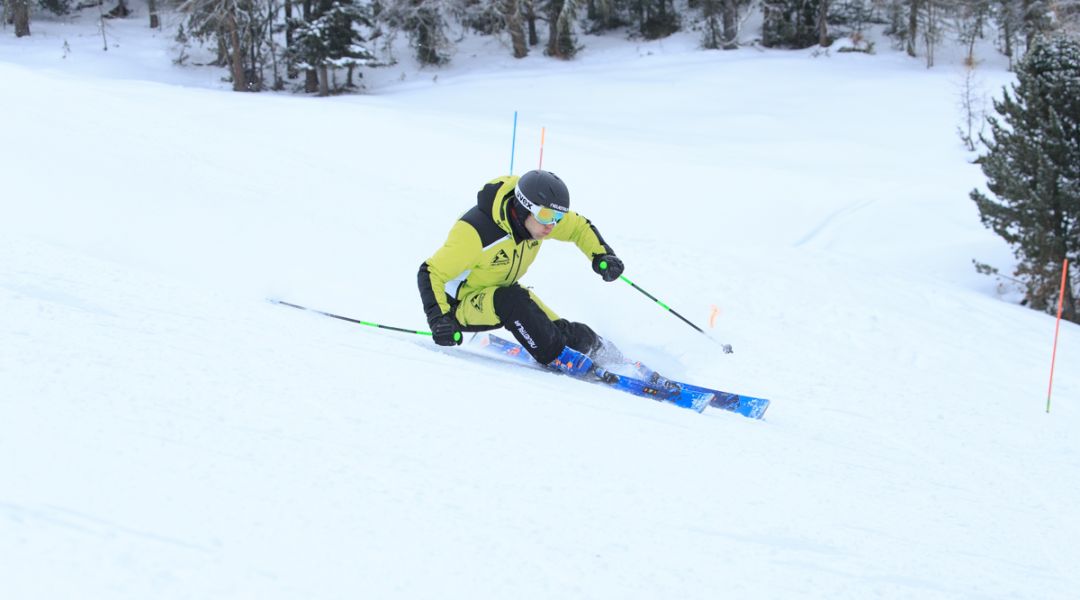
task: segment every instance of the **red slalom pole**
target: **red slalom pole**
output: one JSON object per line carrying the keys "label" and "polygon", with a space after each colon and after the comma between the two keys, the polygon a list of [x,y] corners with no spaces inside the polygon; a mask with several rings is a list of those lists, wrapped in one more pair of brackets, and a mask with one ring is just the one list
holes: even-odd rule
{"label": "red slalom pole", "polygon": [[1050,409],[1054,367],[1056,360],[1056,351],[1058,340],[1065,288],[1065,284],[1067,280],[1068,266],[1068,259],[1066,258],[1063,263],[1063,271],[1060,289],[1054,340],[1047,401],[1046,412],[1049,413]]}
{"label": "red slalom pole", "polygon": [[544,139],[546,131],[546,127],[542,127],[540,147],[539,158],[539,164],[538,169],[542,169],[543,154],[544,146]]}

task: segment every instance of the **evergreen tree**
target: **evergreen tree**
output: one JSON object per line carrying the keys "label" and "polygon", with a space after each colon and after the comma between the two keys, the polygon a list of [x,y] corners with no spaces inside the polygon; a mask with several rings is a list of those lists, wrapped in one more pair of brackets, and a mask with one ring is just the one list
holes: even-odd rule
{"label": "evergreen tree", "polygon": [[577,8],[579,0],[548,0],[546,10],[549,26],[549,35],[546,55],[569,60],[574,57],[578,50],[576,38],[574,34],[574,23],[577,17]]}
{"label": "evergreen tree", "polygon": [[630,21],[631,3],[635,0],[585,0],[585,15],[586,29],[587,33],[596,33],[624,28]]}
{"label": "evergreen tree", "polygon": [[637,14],[638,32],[645,40],[659,39],[669,36],[680,29],[680,18],[672,0],[637,0],[634,4]]}
{"label": "evergreen tree", "polygon": [[763,17],[762,32],[762,44],[767,47],[802,49],[820,43],[820,34],[819,11],[827,9],[827,4],[822,0],[764,0],[762,4]]}
{"label": "evergreen tree", "polygon": [[332,69],[343,68],[352,69],[360,65],[367,64],[374,60],[374,55],[364,44],[366,40],[357,29],[357,26],[372,26],[366,6],[338,0],[331,5],[316,20],[295,22],[293,29],[294,42],[289,51],[289,57],[302,69],[313,69],[317,71],[319,80],[319,95],[328,95],[331,90],[330,78]]}
{"label": "evergreen tree", "polygon": [[744,13],[750,6],[752,0],[700,0],[703,36],[702,47],[708,49],[722,49],[729,50],[738,48],[738,39],[741,22],[739,13]]}
{"label": "evergreen tree", "polygon": [[263,68],[267,53],[268,37],[265,33],[274,17],[273,11],[269,9],[268,0],[182,0],[178,10],[189,15],[186,22],[188,35],[202,42],[211,42],[218,47],[218,57],[216,63],[229,68],[234,91],[258,91],[263,89]]}
{"label": "evergreen tree", "polygon": [[448,26],[446,16],[451,10],[450,2],[446,0],[395,0],[388,7],[384,16],[391,27],[405,31],[418,61],[423,65],[443,65],[450,61],[451,44],[446,32]]}
{"label": "evergreen tree", "polygon": [[1019,2],[1015,0],[993,0],[992,4],[994,21],[998,31],[999,45],[1000,51],[1010,59],[1010,65],[1014,57],[1018,34],[1022,29],[1022,23]]}
{"label": "evergreen tree", "polygon": [[[1018,83],[1014,84],[1012,95],[1006,88],[1003,100],[994,102],[994,109],[1001,118],[988,118],[992,139],[982,139],[989,151],[978,160],[988,180],[987,185],[995,199],[973,189],[970,195],[978,206],[983,224],[1005,239],[1013,248],[1018,261],[1016,275],[1026,286],[1026,303],[1039,310],[1054,310],[1058,299],[1061,264],[1068,257],[1071,272],[1080,272],[1080,43],[1063,37],[1039,39],[1017,67]],[[1075,276],[1067,281],[1064,300],[1064,318],[1078,322]]]}
{"label": "evergreen tree", "polygon": [[14,25],[14,29],[16,37],[23,37],[31,35],[30,26],[30,0],[9,0],[7,5],[11,15],[11,21]]}
{"label": "evergreen tree", "polygon": [[519,0],[499,0],[499,4],[500,10],[505,21],[505,27],[510,36],[512,49],[512,53],[515,58],[522,58],[528,55],[528,45],[526,39],[523,17]]}
{"label": "evergreen tree", "polygon": [[1036,38],[1046,36],[1055,32],[1068,32],[1077,28],[1077,0],[994,0],[991,4],[994,20],[998,28],[1002,52],[1011,59],[1022,57],[1026,48],[1030,48]]}
{"label": "evergreen tree", "polygon": [[72,0],[38,0],[38,4],[43,8],[56,15],[60,16],[69,15],[72,11]]}

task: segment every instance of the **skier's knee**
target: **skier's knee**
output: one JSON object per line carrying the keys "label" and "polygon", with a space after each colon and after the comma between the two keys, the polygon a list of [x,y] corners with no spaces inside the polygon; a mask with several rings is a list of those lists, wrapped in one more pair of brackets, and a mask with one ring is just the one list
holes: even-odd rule
{"label": "skier's knee", "polygon": [[527,310],[527,305],[533,302],[527,290],[517,285],[514,285],[497,289],[494,293],[493,297],[494,311],[501,321],[506,322],[510,321],[514,315],[520,314],[523,310]]}

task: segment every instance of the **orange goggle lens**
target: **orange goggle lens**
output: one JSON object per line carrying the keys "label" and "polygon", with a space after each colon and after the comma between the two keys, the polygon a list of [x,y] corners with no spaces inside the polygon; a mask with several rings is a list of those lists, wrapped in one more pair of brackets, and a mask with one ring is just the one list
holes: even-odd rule
{"label": "orange goggle lens", "polygon": [[538,222],[543,225],[549,225],[559,222],[566,214],[548,207],[539,206],[532,213]]}

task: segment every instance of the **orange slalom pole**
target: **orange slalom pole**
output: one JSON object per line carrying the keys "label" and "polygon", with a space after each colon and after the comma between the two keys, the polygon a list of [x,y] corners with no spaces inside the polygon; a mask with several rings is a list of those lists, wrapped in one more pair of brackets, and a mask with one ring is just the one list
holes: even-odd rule
{"label": "orange slalom pole", "polygon": [[1064,296],[1065,284],[1067,280],[1068,268],[1068,259],[1066,258],[1063,263],[1063,271],[1059,296],[1059,301],[1052,356],[1046,411],[1048,414],[1050,410],[1054,367],[1056,360],[1056,354]]}
{"label": "orange slalom pole", "polygon": [[714,329],[716,319],[720,313],[720,309],[715,305],[711,305],[711,311],[709,319],[709,327]]}
{"label": "orange slalom pole", "polygon": [[545,133],[546,131],[546,127],[542,127],[540,149],[539,160],[539,164],[538,169],[542,169],[543,154]]}

